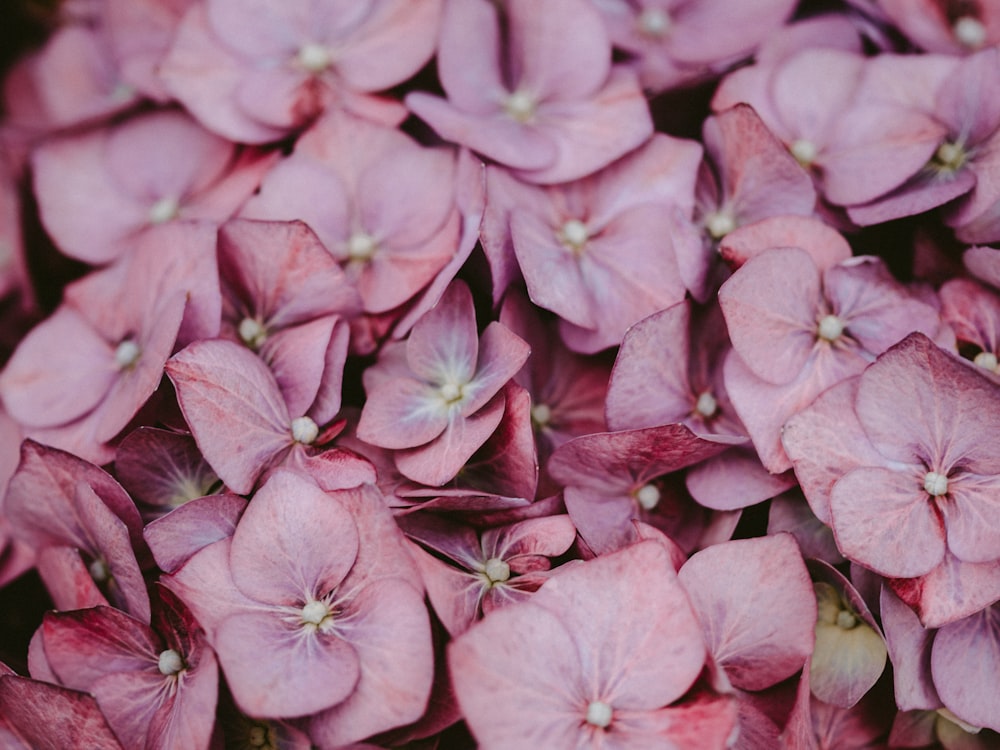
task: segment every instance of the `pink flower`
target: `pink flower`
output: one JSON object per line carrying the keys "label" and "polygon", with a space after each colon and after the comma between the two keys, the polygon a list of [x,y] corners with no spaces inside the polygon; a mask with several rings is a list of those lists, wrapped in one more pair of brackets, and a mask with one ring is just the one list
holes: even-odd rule
{"label": "pink flower", "polygon": [[257,187],[262,176],[277,155],[241,148],[207,131],[181,111],[160,111],[136,116],[121,124],[44,143],[32,155],[36,194],[43,223],[61,250],[68,255],[92,264],[104,264],[119,257],[135,245],[136,237],[156,226],[180,219],[198,219],[220,223],[232,215]]}
{"label": "pink flower", "polygon": [[521,367],[529,355],[528,345],[497,322],[489,324],[480,339],[477,333],[472,298],[464,282],[453,282],[438,304],[415,324],[406,342],[384,347],[378,363],[364,372],[365,385],[368,396],[358,426],[358,438],[376,446],[397,450],[396,465],[404,475],[421,483],[438,486],[455,476],[467,459],[483,444],[499,423],[503,413],[503,402],[496,399],[501,388]]}
{"label": "pink flower", "polygon": [[611,66],[611,44],[599,14],[586,0],[551,0],[541,5],[528,0],[509,0],[497,8],[485,0],[451,0],[444,14],[437,58],[438,71],[447,101],[417,91],[406,96],[406,105],[441,135],[507,167],[527,181],[546,184],[569,181],[594,172],[641,144],[652,132],[652,122],[635,74]]}
{"label": "pink flower", "polygon": [[330,107],[348,108],[384,119],[388,108],[363,93],[385,90],[405,80],[418,71],[432,55],[442,0],[376,0],[364,3],[312,0],[291,4],[274,0],[255,0],[252,6],[241,0],[211,0],[193,5],[182,19],[173,44],[160,69],[168,90],[208,128],[235,142],[260,143],[277,140],[304,125]]}
{"label": "pink flower", "polygon": [[0,376],[0,394],[8,411],[24,427],[27,435],[101,463],[109,461],[114,454],[107,444],[117,436],[159,386],[165,363],[177,343],[218,332],[220,300],[213,254],[214,232],[210,226],[185,222],[145,235],[128,257],[67,287],[63,304],[25,337]]}
{"label": "pink flower", "polygon": [[[996,489],[1000,458],[983,437],[1000,427],[1000,412],[996,408],[1000,386],[946,354],[921,334],[912,334],[882,356],[860,376],[854,407],[865,441],[857,444],[855,461],[845,463],[829,491],[827,509],[825,493],[810,498],[819,516],[829,518],[842,553],[881,574],[898,578],[911,578],[928,574],[943,562],[947,551],[966,563],[986,563],[1000,559],[1000,523],[991,494]],[[802,432],[803,421],[791,420],[785,431],[785,441],[796,457],[823,464],[822,447]]]}
{"label": "pink flower", "polygon": [[[423,713],[431,685],[433,665],[429,623],[420,588],[400,534],[376,492],[371,489],[325,493],[305,476],[289,471],[276,471],[255,495],[232,536],[201,550],[166,582],[188,605],[206,630],[239,708],[251,715],[265,717],[314,716],[310,725],[314,741],[325,746],[340,746],[415,720]],[[391,685],[393,701],[384,700]]]}
{"label": "pink flower", "polygon": [[676,703],[691,689],[703,666],[706,654],[700,628],[674,572],[668,552],[657,542],[642,542],[619,552],[564,568],[527,601],[498,609],[453,641],[448,654],[456,694],[470,728],[483,749],[525,744],[559,750],[591,746],[614,748],[638,747],[723,748],[729,737],[735,717],[730,702],[707,695]]}
{"label": "pink flower", "polygon": [[195,620],[170,591],[160,590],[162,603],[154,619],[155,629],[108,606],[46,615],[34,651],[33,673],[37,674],[41,658],[56,683],[93,694],[112,728],[125,747],[170,750],[177,747],[208,748],[214,724],[218,681],[216,660]]}
{"label": "pink flower", "polygon": [[[293,154],[277,164],[262,182],[260,193],[249,200],[241,212],[243,217],[284,221],[299,219],[305,221],[337,262],[360,295],[365,313],[386,313],[406,303],[431,282],[469,244],[462,235],[463,197],[470,188],[467,172],[451,149],[421,147],[395,127],[372,123],[339,111],[322,118],[297,141]],[[355,144],[351,150],[342,148],[344,142]]]}

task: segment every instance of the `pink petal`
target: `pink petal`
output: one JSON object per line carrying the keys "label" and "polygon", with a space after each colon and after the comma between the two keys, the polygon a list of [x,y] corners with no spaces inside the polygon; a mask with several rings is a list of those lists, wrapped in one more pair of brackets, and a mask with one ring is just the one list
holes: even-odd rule
{"label": "pink petal", "polygon": [[111,730],[92,696],[46,683],[10,675],[0,677],[0,713],[27,743],[24,747],[39,748],[75,747],[81,737],[85,737],[89,748],[96,750],[122,750],[122,747]]}
{"label": "pink petal", "polygon": [[814,647],[815,598],[810,580],[797,545],[789,534],[757,539],[732,541],[705,549],[692,556],[678,575],[701,621],[712,656],[724,669],[733,685],[746,690],[763,690],[789,677],[800,669]]}
{"label": "pink petal", "polygon": [[478,356],[479,342],[472,297],[467,286],[462,282],[455,282],[448,287],[438,304],[414,325],[406,345],[407,361],[414,374],[419,378],[438,385],[448,382],[462,385],[471,381],[475,370]]}
{"label": "pink petal", "polygon": [[218,657],[234,698],[241,709],[250,715],[267,716],[303,716],[320,711],[342,701],[353,692],[360,678],[361,664],[355,649],[335,634],[308,633],[300,626],[288,624],[280,612],[248,612],[232,615],[220,624],[213,640]]}
{"label": "pink petal", "polygon": [[223,494],[195,499],[148,524],[144,530],[143,534],[160,569],[168,573],[174,572],[197,552],[210,544],[233,535],[239,518],[247,506],[247,500],[235,495]]}
{"label": "pink petal", "polygon": [[166,370],[174,384],[180,405],[205,458],[228,487],[241,494],[249,494],[261,472],[292,444],[291,421],[276,382],[264,363],[243,346],[224,340],[208,340],[194,343],[167,362]]}
{"label": "pink petal", "polygon": [[744,362],[758,377],[775,384],[789,383],[799,375],[817,345],[816,319],[820,308],[820,277],[815,264],[807,252],[794,248],[771,250],[749,261],[723,285],[719,292],[719,302],[724,313],[734,348]]}
{"label": "pink petal", "polygon": [[[433,680],[434,661],[429,620],[422,594],[400,579],[385,578],[374,582],[359,591],[352,601],[346,604],[348,614],[338,632],[355,650],[361,662],[361,675],[355,691],[346,700],[313,718],[310,727],[314,740],[323,745],[335,747],[359,741],[368,736],[416,721],[425,712]],[[386,701],[387,695],[392,695],[394,700]]]}
{"label": "pink petal", "polygon": [[977,614],[943,627],[935,637],[931,655],[931,668],[938,694],[946,707],[967,723],[1000,731],[1000,697],[992,687],[997,671],[1000,667],[1000,626],[997,607],[990,607]]}
{"label": "pink petal", "polygon": [[242,593],[261,602],[294,606],[299,602],[324,595],[338,586],[355,563],[358,547],[358,531],[350,512],[309,481],[292,472],[279,470],[272,473],[255,495],[236,528],[230,554],[233,580]]}
{"label": "pink petal", "polygon": [[839,546],[845,557],[858,561],[885,576],[905,578],[924,575],[940,563],[945,553],[945,532],[942,522],[929,503],[919,475],[914,471],[901,472],[882,468],[866,467],[852,470],[833,485],[830,501],[832,523]]}
{"label": "pink petal", "polygon": [[727,262],[738,268],[749,260],[772,248],[794,247],[804,249],[812,258],[817,268],[821,271],[850,258],[852,254],[850,246],[840,233],[817,219],[806,216],[777,216],[764,219],[738,228],[724,236],[720,241],[720,251]]}

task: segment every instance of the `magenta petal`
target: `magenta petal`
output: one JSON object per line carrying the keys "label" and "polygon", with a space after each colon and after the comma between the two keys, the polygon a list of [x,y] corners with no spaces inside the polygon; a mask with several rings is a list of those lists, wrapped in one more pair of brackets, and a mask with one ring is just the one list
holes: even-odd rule
{"label": "magenta petal", "polygon": [[701,621],[713,658],[722,666],[733,685],[744,690],[763,690],[791,676],[801,668],[813,649],[816,607],[812,585],[797,545],[789,534],[755,539],[734,541],[712,546],[693,555],[680,571],[679,576]]}
{"label": "magenta petal", "polygon": [[148,524],[143,533],[158,566],[167,573],[174,572],[198,551],[212,543],[233,535],[239,518],[247,506],[245,498],[230,494],[222,494],[195,499]]}
{"label": "magenta petal", "polygon": [[350,570],[357,556],[358,532],[350,512],[309,481],[291,471],[274,471],[257,492],[241,519],[233,537],[230,558],[233,580],[243,594],[260,601],[289,605],[325,594],[338,586]]}
{"label": "magenta petal", "polygon": [[74,689],[91,690],[94,683],[106,675],[118,672],[139,671],[153,666],[153,658],[158,652],[159,643],[147,625],[115,609],[107,606],[68,612],[47,614],[42,625],[44,652],[49,665],[61,684]]}
{"label": "magenta petal", "polygon": [[286,613],[276,611],[236,613],[221,623],[213,640],[218,657],[235,700],[244,712],[258,716],[303,716],[322,710],[342,701],[351,694],[360,678],[361,666],[355,649],[334,634],[306,632],[302,625],[285,622]]}
{"label": "magenta petal", "polygon": [[[0,716],[22,736],[26,743],[25,747],[51,750],[79,746],[80,738],[86,737],[87,747],[93,750],[122,750],[122,746],[114,735],[92,696],[46,683],[10,675],[0,676]],[[15,745],[11,750],[20,750]]]}
{"label": "magenta petal", "polygon": [[941,519],[935,514],[922,485],[922,477],[915,471],[900,472],[876,467],[864,467],[851,470],[833,485],[830,504],[833,526],[839,547],[847,558],[858,561],[884,576],[908,578],[926,574],[942,561],[945,551],[945,533]]}

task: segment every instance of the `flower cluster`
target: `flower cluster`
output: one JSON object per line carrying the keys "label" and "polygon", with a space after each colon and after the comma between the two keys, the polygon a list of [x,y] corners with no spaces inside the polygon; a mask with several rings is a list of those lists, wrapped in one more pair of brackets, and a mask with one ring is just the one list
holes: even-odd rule
{"label": "flower cluster", "polygon": [[4,64],[0,153],[0,608],[17,616],[0,618],[0,747],[13,748],[360,750],[364,748],[944,749],[1000,749],[1000,249],[1000,72],[1000,0],[66,0],[47,4],[16,0],[15,21],[40,32],[38,45]]}

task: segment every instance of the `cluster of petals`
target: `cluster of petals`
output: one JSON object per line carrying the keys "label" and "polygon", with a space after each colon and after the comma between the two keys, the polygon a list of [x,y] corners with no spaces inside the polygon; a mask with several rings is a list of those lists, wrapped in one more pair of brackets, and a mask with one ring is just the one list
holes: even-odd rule
{"label": "cluster of petals", "polygon": [[16,23],[40,23],[37,47],[4,55],[0,157],[0,748],[156,749],[605,748],[784,750],[1000,747],[1000,451],[1000,230],[1000,3],[996,0],[185,0],[14,0]]}

